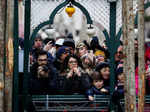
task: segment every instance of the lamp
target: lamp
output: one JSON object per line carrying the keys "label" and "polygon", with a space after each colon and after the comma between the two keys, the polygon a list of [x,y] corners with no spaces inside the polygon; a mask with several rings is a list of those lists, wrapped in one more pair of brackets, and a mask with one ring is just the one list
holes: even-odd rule
{"label": "lamp", "polygon": [[113,2],[117,2],[119,0],[108,0],[106,1],[112,3]]}
{"label": "lamp", "polygon": [[71,5],[67,6],[67,8],[65,10],[69,17],[73,17],[72,16],[75,12],[75,8],[73,7],[71,3],[69,4]]}

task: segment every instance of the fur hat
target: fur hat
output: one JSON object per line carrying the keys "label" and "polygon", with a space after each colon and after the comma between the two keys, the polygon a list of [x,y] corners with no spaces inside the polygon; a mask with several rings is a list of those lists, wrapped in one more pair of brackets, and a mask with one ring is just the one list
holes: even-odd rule
{"label": "fur hat", "polygon": [[76,48],[78,49],[82,47],[88,47],[82,42],[81,42],[77,44]]}

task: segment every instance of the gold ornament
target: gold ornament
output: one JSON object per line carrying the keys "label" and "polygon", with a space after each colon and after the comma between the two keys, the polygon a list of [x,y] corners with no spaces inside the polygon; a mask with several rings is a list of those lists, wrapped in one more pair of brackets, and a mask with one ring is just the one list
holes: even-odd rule
{"label": "gold ornament", "polygon": [[75,8],[70,4],[65,10],[69,17],[73,17],[72,16],[75,12]]}

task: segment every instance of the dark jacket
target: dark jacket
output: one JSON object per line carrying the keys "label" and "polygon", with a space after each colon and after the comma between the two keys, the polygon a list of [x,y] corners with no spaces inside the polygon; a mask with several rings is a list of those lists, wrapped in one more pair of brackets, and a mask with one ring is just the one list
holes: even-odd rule
{"label": "dark jacket", "polygon": [[149,95],[150,95],[150,77],[146,79],[146,94]]}
{"label": "dark jacket", "polygon": [[58,87],[56,95],[57,94],[67,94],[66,89],[65,90],[66,86],[65,88],[66,84],[66,80],[67,80],[65,76],[58,76],[57,81]]}
{"label": "dark jacket", "polygon": [[53,63],[54,67],[59,71],[61,71],[63,67],[63,63],[61,63],[59,59],[55,58],[54,62]]}
{"label": "dark jacket", "polygon": [[109,91],[110,87],[110,79],[105,80],[106,79],[103,79],[104,81],[104,88],[107,88]]}
{"label": "dark jacket", "polygon": [[29,82],[29,93],[32,94],[55,94],[55,93],[58,88],[57,80],[58,74],[56,70],[56,69],[51,66],[48,66],[49,71],[50,70],[47,78],[38,78],[37,75],[37,67],[39,66],[35,65],[32,69],[35,68],[33,71],[31,71],[31,74]]}
{"label": "dark jacket", "polygon": [[[86,91],[86,95],[88,96],[101,95],[105,95],[109,94],[109,90],[108,88],[101,87],[103,88],[98,89],[94,86],[91,87],[91,88]],[[103,92],[100,90],[104,89],[108,91],[108,92]]]}
{"label": "dark jacket", "polygon": [[120,84],[118,84],[116,90],[117,91],[119,92],[117,93],[124,95],[124,85]]}
{"label": "dark jacket", "polygon": [[89,82],[91,82],[89,76],[87,74],[81,73],[83,74],[79,77],[76,75],[75,75],[72,77],[67,79],[66,77],[65,82],[66,80],[65,85],[65,90],[67,94],[75,94],[76,93],[81,94],[85,94],[85,91],[91,87],[91,83]]}

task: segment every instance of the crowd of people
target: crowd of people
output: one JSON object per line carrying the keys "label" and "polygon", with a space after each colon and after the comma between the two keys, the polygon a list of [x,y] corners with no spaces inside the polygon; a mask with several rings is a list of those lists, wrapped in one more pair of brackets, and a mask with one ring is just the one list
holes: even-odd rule
{"label": "crowd of people", "polygon": [[[85,94],[90,101],[94,100],[94,94],[105,95],[110,95],[110,67],[109,54],[108,50],[106,46],[101,46],[97,36],[92,37],[92,39],[89,43],[85,40],[81,42],[75,43],[72,36],[65,37],[61,37],[54,39],[47,38],[43,40],[40,35],[37,35],[34,41],[33,47],[30,51],[30,67],[29,90],[29,94]],[[123,45],[120,40],[120,45],[117,50],[115,54],[115,91],[114,98],[116,94],[123,97],[124,95],[124,87],[125,77],[123,73]],[[150,94],[150,47],[146,46],[145,60],[146,66],[145,64],[146,74],[146,94]],[[137,51],[138,47],[137,39],[135,39],[135,63],[136,67],[135,69],[136,91],[138,95],[138,63],[137,59],[138,53]]]}

